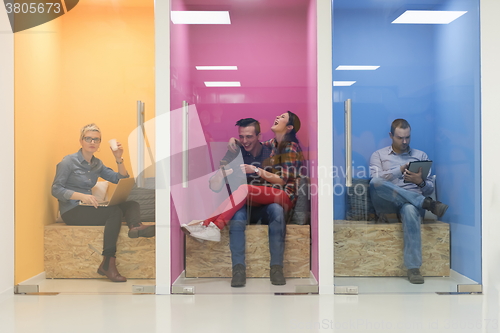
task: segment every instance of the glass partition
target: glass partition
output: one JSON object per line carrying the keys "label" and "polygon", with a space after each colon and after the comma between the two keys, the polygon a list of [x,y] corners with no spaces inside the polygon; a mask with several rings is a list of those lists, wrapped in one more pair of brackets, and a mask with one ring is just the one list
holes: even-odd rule
{"label": "glass partition", "polygon": [[[335,286],[359,286],[359,292],[457,292],[458,285],[481,284],[480,104],[479,1],[448,0],[413,2],[409,1],[387,2],[335,0],[333,10],[334,144],[335,186],[335,272]],[[410,160],[433,160],[430,175],[413,176],[400,167]],[[413,268],[419,268],[424,281],[417,276],[410,284],[407,272]],[[391,130],[391,123],[399,118],[407,120],[409,127],[398,121],[395,132]],[[444,206],[435,203],[435,199],[449,206],[443,216]],[[387,183],[395,184],[399,189],[391,188]]]}
{"label": "glass partition", "polygon": [[[137,145],[129,141],[129,136],[138,126],[137,100],[145,102],[145,120],[155,115],[154,89],[154,1],[81,1],[64,8],[60,17],[36,27],[15,33],[15,66],[16,200],[16,252],[15,265],[16,285],[44,272],[47,278],[40,286],[39,291],[94,292],[132,292],[132,284],[155,284],[155,237],[130,238],[126,224],[112,232],[119,231],[117,243],[116,264],[119,273],[130,280],[124,284],[113,284],[97,272],[102,260],[104,226],[86,226],[94,222],[91,218],[81,226],[63,224],[59,213],[58,200],[50,194],[58,163],[67,155],[76,154],[84,143],[80,136],[80,129],[86,124],[95,123],[101,130],[101,146],[92,154],[115,172],[123,164],[131,177],[137,177],[133,170],[138,161]],[[141,222],[155,224],[154,186],[147,182],[143,187],[133,189],[129,199],[141,202]],[[114,156],[107,142],[115,138],[123,147],[123,163]],[[43,141],[34,154],[32,144]],[[147,170],[147,177],[154,177],[154,170]],[[95,148],[100,144],[92,139],[89,143]],[[85,187],[94,182],[84,179]],[[72,171],[83,177],[81,169]],[[38,167],[33,168],[34,159]],[[108,185],[110,195],[112,185]]]}
{"label": "glass partition", "polygon": [[[315,1],[304,0],[288,1],[245,2],[213,0],[204,5],[188,0],[172,1],[170,44],[171,69],[170,114],[170,175],[172,202],[171,227],[172,293],[244,293],[293,292],[317,286],[310,260],[311,254],[317,261],[317,248],[311,247],[311,228],[317,228],[317,219],[311,218],[317,201],[309,195],[308,184],[314,181],[311,171],[316,157],[317,144],[315,134],[317,122],[316,83]],[[260,142],[271,140],[274,136],[273,128],[276,118],[289,110],[298,116],[301,124],[297,136],[302,153],[295,175],[304,177],[289,177],[291,186],[302,189],[302,211],[293,213],[299,209],[284,208],[286,204],[262,204],[244,199],[244,206],[231,213],[229,224],[220,230],[219,219],[215,239],[200,241],[194,236],[201,227],[197,222],[219,214],[218,207],[225,199],[231,207],[238,205],[229,194],[239,193],[242,183],[252,182],[261,186],[265,177],[261,175],[265,168],[280,165],[278,154],[273,161],[271,145],[261,146]],[[212,24],[181,20],[195,10],[211,16],[221,11],[225,21]],[[236,283],[240,288],[232,288],[232,275],[237,265],[243,266],[247,277],[246,284]],[[228,151],[228,140],[232,137],[238,138],[242,144],[235,157]],[[260,123],[259,130],[253,125],[234,126],[239,120],[251,117]],[[270,281],[273,270],[283,269],[284,284]],[[226,184],[221,169],[221,165],[231,165],[223,170],[229,173]],[[240,170],[240,164],[254,165],[243,173]],[[213,187],[214,178],[223,182]]]}

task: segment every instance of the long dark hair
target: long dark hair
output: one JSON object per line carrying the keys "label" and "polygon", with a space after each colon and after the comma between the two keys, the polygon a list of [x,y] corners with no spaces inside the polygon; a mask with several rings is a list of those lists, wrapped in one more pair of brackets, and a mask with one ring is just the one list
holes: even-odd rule
{"label": "long dark hair", "polygon": [[299,117],[291,111],[287,111],[289,116],[289,120],[286,126],[292,125],[294,127],[293,128],[290,132],[286,133],[282,141],[279,145],[278,150],[281,154],[282,151],[288,143],[289,142],[294,142],[298,144],[299,142],[296,136],[297,131],[299,130],[301,125]]}

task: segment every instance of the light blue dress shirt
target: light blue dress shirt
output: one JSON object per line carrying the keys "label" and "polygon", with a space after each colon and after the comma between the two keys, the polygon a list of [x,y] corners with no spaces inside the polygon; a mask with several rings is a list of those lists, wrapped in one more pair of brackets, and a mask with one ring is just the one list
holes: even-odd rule
{"label": "light blue dress shirt", "polygon": [[431,170],[429,170],[429,174],[425,176],[421,176],[426,183],[423,189],[412,183],[405,183],[400,168],[400,166],[413,161],[419,161],[428,160],[428,156],[425,152],[409,147],[407,152],[405,152],[398,154],[392,149],[392,145],[378,150],[373,153],[370,159],[370,178],[378,177],[382,178],[393,183],[401,188],[420,193],[425,196],[431,195],[434,189],[434,185],[431,176]]}

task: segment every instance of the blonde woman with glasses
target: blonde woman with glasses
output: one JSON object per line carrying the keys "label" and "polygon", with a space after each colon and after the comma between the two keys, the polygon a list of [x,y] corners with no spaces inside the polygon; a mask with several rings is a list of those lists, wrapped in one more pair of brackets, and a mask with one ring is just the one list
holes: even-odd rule
{"label": "blonde woman with glasses", "polygon": [[[120,179],[129,177],[122,158],[123,150],[121,143],[117,142],[117,150],[110,149],[115,158],[117,165],[117,172],[106,166],[93,154],[99,150],[101,142],[101,130],[94,124],[88,124],[80,130],[80,141],[81,148],[78,152],[65,156],[57,166],[56,174],[52,186],[52,195],[58,199],[61,216],[66,224],[71,225],[104,226],[103,260],[97,271],[100,275],[104,275],[114,282],[125,282],[126,278],[120,275],[116,267],[116,245],[123,217],[129,228],[128,236],[132,238],[143,237],[154,237],[155,229],[153,225],[142,225],[140,218],[140,208],[138,203],[134,201],[128,201],[118,205],[105,207],[99,206],[97,200],[92,194],[92,189],[96,184],[99,177],[116,184]],[[89,206],[80,205],[81,201]]]}

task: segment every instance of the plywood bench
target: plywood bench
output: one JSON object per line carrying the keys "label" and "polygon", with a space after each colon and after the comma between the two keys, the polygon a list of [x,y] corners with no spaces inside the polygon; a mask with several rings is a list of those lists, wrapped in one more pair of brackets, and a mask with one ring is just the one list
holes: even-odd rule
{"label": "plywood bench", "polygon": [[[229,227],[222,229],[220,242],[214,242],[206,241],[202,243],[191,237],[186,237],[186,277],[231,277],[232,272],[231,255],[229,247]],[[284,273],[285,277],[310,277],[310,225],[295,225],[289,224],[286,228],[285,248],[284,259]],[[248,225],[246,228],[246,255],[247,277],[269,277],[269,270],[270,260],[268,236],[268,225]]]}
{"label": "plywood bench", "polygon": [[[43,234],[45,238],[44,249],[45,274],[47,278],[104,278],[96,272],[102,260],[103,232],[104,226],[69,226],[63,223],[54,223],[46,226]],[[155,238],[138,238],[132,239],[128,237],[128,227],[123,223],[117,243],[117,267],[121,275],[130,278],[151,279],[155,278]]]}
{"label": "plywood bench", "polygon": [[[335,265],[334,272],[335,276],[406,276],[407,270],[403,263],[403,232],[401,223],[376,223],[372,221],[354,221],[336,220],[334,227],[334,239],[335,243],[334,250]],[[437,221],[425,221],[421,226],[423,263],[421,269],[422,276],[450,276],[450,253],[449,224]]]}

